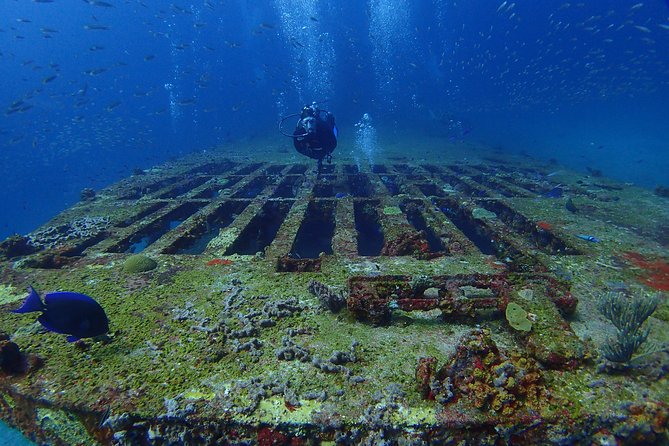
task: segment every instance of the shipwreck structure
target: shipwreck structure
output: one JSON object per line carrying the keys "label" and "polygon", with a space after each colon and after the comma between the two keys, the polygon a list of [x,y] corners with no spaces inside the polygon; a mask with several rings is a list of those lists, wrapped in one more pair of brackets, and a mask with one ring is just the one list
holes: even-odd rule
{"label": "shipwreck structure", "polygon": [[[0,244],[0,332],[0,416],[40,444],[257,444],[262,445],[335,444],[459,444],[463,439],[478,444],[645,444],[666,442],[669,412],[668,357],[662,348],[634,364],[612,369],[603,366],[598,347],[613,333],[593,303],[600,293],[611,291],[647,293],[667,290],[668,200],[639,188],[562,169],[529,160],[470,156],[466,164],[440,157],[417,160],[392,155],[372,165],[339,159],[318,173],[314,166],[212,152],[194,155],[136,174],[96,193],[82,194],[82,201],[29,234],[12,236]],[[42,291],[71,290],[96,298],[109,317],[110,331],[105,339],[85,339],[70,345],[62,335],[43,331],[31,315],[10,314],[24,299],[29,284]],[[661,346],[669,340],[667,299],[649,320],[650,340]]]}

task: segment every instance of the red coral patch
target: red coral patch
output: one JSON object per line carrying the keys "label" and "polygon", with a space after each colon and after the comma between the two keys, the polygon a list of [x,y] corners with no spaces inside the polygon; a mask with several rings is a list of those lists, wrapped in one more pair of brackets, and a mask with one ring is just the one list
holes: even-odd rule
{"label": "red coral patch", "polygon": [[641,282],[657,290],[664,291],[669,291],[669,264],[666,260],[660,259],[653,259],[651,260],[636,252],[626,252],[623,256],[624,258],[643,270],[644,272],[639,279]]}
{"label": "red coral patch", "polygon": [[553,229],[551,224],[545,221],[539,221],[537,222],[536,223],[536,227],[539,229],[546,231],[550,231]]}
{"label": "red coral patch", "polygon": [[211,260],[206,263],[206,266],[229,265],[230,265],[234,262],[233,261],[228,259],[221,259],[217,258],[212,260]]}

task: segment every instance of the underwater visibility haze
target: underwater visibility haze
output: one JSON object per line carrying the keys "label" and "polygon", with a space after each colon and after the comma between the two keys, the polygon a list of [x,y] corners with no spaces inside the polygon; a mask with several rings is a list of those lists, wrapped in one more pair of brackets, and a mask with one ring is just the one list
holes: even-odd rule
{"label": "underwater visibility haze", "polygon": [[[667,186],[669,126],[668,92],[669,86],[669,7],[665,1],[531,2],[370,0],[365,2],[341,1],[209,1],[189,3],[149,1],[50,1],[6,0],[0,6],[0,71],[3,81],[0,96],[3,115],[0,123],[2,200],[0,236],[27,232],[76,200],[83,188],[99,189],[139,168],[147,168],[174,156],[230,143],[239,147],[258,137],[291,147],[276,132],[276,120],[314,101],[325,101],[323,106],[335,113],[342,135],[352,134],[365,112],[373,118],[380,140],[416,140],[426,135],[443,135],[456,141],[475,141],[513,153],[557,161],[578,170],[592,169],[612,177],[650,187]],[[354,150],[351,140],[337,150]]]}
{"label": "underwater visibility haze", "polygon": [[[151,419],[149,407],[164,405],[167,418],[185,416],[190,400],[207,407],[201,414],[233,413],[242,418],[266,410],[277,382],[238,379],[230,370],[266,377],[267,357],[282,364],[303,362],[306,386],[322,381],[332,387],[309,399],[283,382],[280,393],[282,414],[354,442],[383,438],[336,430],[344,407],[363,408],[342,398],[346,386],[361,386],[358,394],[393,410],[407,403],[407,425],[470,426],[477,417],[458,419],[459,410],[426,408],[427,401],[447,407],[463,385],[457,365],[472,361],[477,372],[495,374],[488,389],[514,395],[512,408],[499,392],[474,406],[518,420],[556,419],[545,382],[589,395],[622,392],[632,402],[647,389],[614,379],[599,382],[591,348],[629,372],[632,355],[666,354],[656,359],[649,400],[666,396],[667,339],[653,335],[667,327],[667,298],[659,293],[669,290],[669,0],[424,0],[171,0],[2,0],[0,14],[0,239],[30,240],[30,251],[3,244],[0,332],[0,358],[10,358],[6,345],[18,345],[26,355],[8,374],[51,373],[54,363],[75,364],[85,354],[87,376],[54,382],[66,386],[81,379],[82,402],[99,390],[107,395],[85,407],[104,415],[94,441],[133,444],[125,412]],[[128,354],[128,367],[143,354],[154,364],[183,352],[180,331],[188,332],[205,358],[193,370],[227,364],[215,373],[171,371],[191,387],[152,399],[154,377],[139,385],[129,368],[124,384],[92,383],[106,372],[105,358]],[[336,117],[337,146],[323,172],[278,129],[280,121],[290,136],[302,108],[315,102]],[[387,340],[411,339],[396,352],[409,379],[382,372],[388,389],[382,397],[364,393],[376,382],[367,376],[394,357],[369,346],[375,325],[387,325]],[[427,316],[438,310],[460,318],[492,310],[498,317],[467,325],[456,319],[448,336]],[[564,435],[562,445],[589,439],[631,441],[633,434],[572,424],[587,433],[581,439]],[[20,312],[39,311],[42,325],[69,338],[26,328],[36,318],[15,313],[30,283],[47,296],[44,303],[34,290]],[[495,345],[517,345],[541,365],[520,372],[514,356],[500,353]],[[261,444],[285,444],[295,432],[240,430]],[[169,335],[148,328],[132,325],[152,316],[177,329]],[[449,358],[463,353],[461,338],[483,345],[480,350],[448,366]],[[559,369],[579,376],[579,383],[535,378]],[[222,310],[193,297],[205,284],[210,295],[226,303]],[[384,416],[370,409],[358,417],[371,426],[383,426]],[[44,226],[54,217],[78,203],[66,224]],[[506,384],[521,379],[537,398],[518,394]],[[482,298],[464,310],[450,292]],[[267,297],[284,285],[295,298],[277,301]],[[632,414],[668,413],[665,401]],[[412,329],[429,331],[428,346],[407,334]],[[537,339],[564,339],[571,339],[555,350]],[[122,203],[107,215],[100,209],[112,197]],[[223,400],[230,392],[244,394],[252,403]],[[651,303],[627,306],[616,293]],[[654,352],[637,351],[650,335]],[[628,349],[603,341],[618,335]],[[656,440],[667,441],[658,416]],[[63,419],[42,414],[40,419],[58,425]],[[126,308],[134,300],[161,304]],[[347,341],[325,338],[341,329]],[[599,314],[596,324],[586,320],[589,312]],[[317,345],[336,351],[318,355]],[[470,439],[499,434],[492,429]],[[309,313],[305,327],[294,321]],[[109,331],[107,341],[90,340]],[[635,323],[616,320],[622,312]],[[573,370],[590,363],[587,374]]]}

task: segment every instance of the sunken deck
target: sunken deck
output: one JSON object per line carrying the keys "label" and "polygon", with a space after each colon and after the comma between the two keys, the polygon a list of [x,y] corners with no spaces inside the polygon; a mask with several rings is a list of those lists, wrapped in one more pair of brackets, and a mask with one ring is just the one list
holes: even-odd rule
{"label": "sunken deck", "polygon": [[[509,160],[496,155],[461,162],[393,157],[360,164],[341,158],[318,174],[311,163],[282,163],[206,153],[194,155],[130,177],[75,205],[26,237],[9,238],[3,244],[0,326],[3,370],[0,385],[0,416],[35,440],[52,444],[348,444],[405,441],[409,444],[456,444],[462,440],[479,444],[590,444],[594,442],[667,442],[667,353],[656,353],[636,369],[620,373],[598,373],[598,348],[614,329],[596,310],[595,297],[614,288],[640,295],[667,288],[668,201],[646,190],[600,178],[588,177],[523,158]],[[30,283],[41,292],[69,289],[95,297],[110,316],[110,338],[68,344],[63,335],[43,332],[33,314],[13,315]],[[669,342],[667,299],[648,322],[654,343]],[[510,302],[529,312],[531,331],[514,330],[504,315]],[[137,273],[125,261],[138,252],[157,261],[155,269]],[[545,194],[561,184],[563,197],[547,198]],[[595,235],[599,243],[580,239],[578,235]],[[566,209],[567,198],[576,209]]]}

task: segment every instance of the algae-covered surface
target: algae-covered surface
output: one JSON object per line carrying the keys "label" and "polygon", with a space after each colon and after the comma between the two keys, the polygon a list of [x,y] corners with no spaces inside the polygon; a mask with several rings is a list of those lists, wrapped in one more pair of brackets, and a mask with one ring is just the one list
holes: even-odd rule
{"label": "algae-covered surface", "polygon": [[[178,440],[188,444],[290,444],[408,442],[419,444],[456,444],[462,440],[485,443],[566,444],[666,442],[669,390],[667,379],[669,337],[666,296],[644,326],[651,330],[646,345],[657,350],[628,364],[613,364],[601,356],[600,347],[616,333],[612,324],[597,311],[597,298],[608,291],[644,297],[669,288],[668,201],[634,186],[586,177],[561,169],[522,159],[509,164],[490,156],[458,163],[458,155],[407,159],[390,151],[373,165],[340,158],[319,175],[312,164],[296,165],[232,155],[227,152],[194,155],[134,176],[99,192],[94,200],[79,203],[31,234],[27,244],[4,242],[0,291],[3,373],[0,396],[1,417],[35,440],[52,444],[164,444]],[[47,331],[35,320],[39,313],[13,314],[31,284],[38,292],[73,291],[95,297],[111,321],[108,337],[67,343],[65,335]],[[522,330],[513,329],[504,315],[510,301],[528,314]],[[158,264],[149,271],[124,267],[127,258],[140,252]],[[383,246],[373,255],[360,255],[358,249],[377,231],[384,233]],[[348,300],[342,310],[331,307],[337,296]],[[560,197],[545,196],[555,186],[562,188]],[[18,345],[20,358],[9,351]]]}

